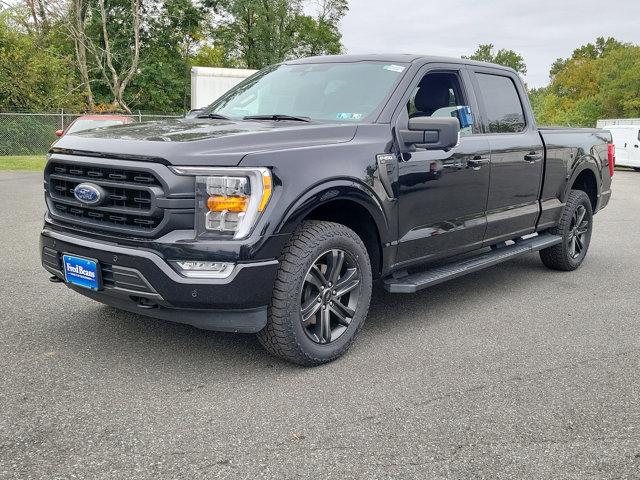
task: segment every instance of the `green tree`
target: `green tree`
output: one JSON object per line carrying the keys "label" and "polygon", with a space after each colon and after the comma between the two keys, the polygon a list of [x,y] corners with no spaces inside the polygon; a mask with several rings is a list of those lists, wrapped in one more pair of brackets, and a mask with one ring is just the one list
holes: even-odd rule
{"label": "green tree", "polygon": [[527,68],[523,58],[521,55],[512,50],[501,49],[494,53],[494,44],[481,44],[473,54],[469,56],[463,56],[462,58],[478,61],[493,63],[509,67],[513,69],[517,72],[524,75],[527,73]]}
{"label": "green tree", "polygon": [[0,0],[0,8],[11,4],[10,13],[5,13],[0,29],[0,108],[67,108],[102,111],[107,109],[132,110],[178,111],[188,108],[190,88],[190,69],[192,65],[258,68],[295,57],[340,53],[342,49],[339,23],[348,10],[348,0],[175,0]]}
{"label": "green tree", "polygon": [[612,52],[629,45],[610,37],[606,38],[599,36],[593,44],[589,43],[574,50],[571,59],[581,59],[579,58],[595,60],[603,57]]}
{"label": "green tree", "polygon": [[338,23],[348,9],[346,0],[324,0],[320,2],[318,10],[314,15],[308,15],[303,12],[303,0],[263,0],[258,2],[254,0],[207,0],[207,5],[213,9],[214,15],[213,36],[217,44],[223,47],[231,59],[235,59],[239,66],[257,69],[294,57],[310,55],[341,53],[342,48]]}
{"label": "green tree", "polygon": [[348,0],[321,0],[318,5],[317,16],[301,16],[299,20],[300,24],[300,45],[294,51],[294,55],[298,57],[303,57],[320,55],[325,54],[338,54],[342,52],[342,46],[341,42],[342,36],[339,30],[339,22],[345,16],[348,11]]}
{"label": "green tree", "polygon": [[48,43],[55,38],[50,31],[45,38],[29,32],[13,21],[12,13],[0,13],[0,108],[5,110],[22,109],[44,110],[59,107],[74,107],[81,103],[80,94],[74,88],[75,80],[71,58],[61,49]]}
{"label": "green tree", "polygon": [[142,26],[144,15],[144,8],[141,0],[83,0],[89,7],[88,21],[82,31],[73,31],[78,36],[77,41],[85,45],[92,56],[92,65],[100,76],[103,96],[108,91],[109,102],[116,108],[130,113],[130,109],[125,99],[125,92],[139,71],[141,46]]}
{"label": "green tree", "polygon": [[590,43],[575,49],[570,58],[566,59],[558,58],[552,65],[550,71],[550,76],[552,79],[567,66],[567,63],[572,60],[584,59],[589,60],[593,60],[600,58],[613,51],[629,45],[618,41],[611,37],[605,38],[599,36],[593,44]]}
{"label": "green tree", "polygon": [[640,47],[620,42],[612,38],[598,38],[595,43],[585,45],[576,49],[570,58],[557,60],[552,66],[550,73],[551,81],[550,86],[532,92],[531,99],[538,122],[545,124],[553,124],[583,126],[594,126],[598,119],[616,117],[640,117]]}
{"label": "green tree", "polygon": [[231,58],[226,50],[221,45],[203,45],[190,60],[190,66],[215,67],[222,67],[233,68],[237,66],[235,60]]}
{"label": "green tree", "polygon": [[140,109],[162,111],[177,111],[185,109],[189,102],[189,72],[190,60],[197,48],[207,37],[203,27],[207,11],[197,0],[72,0],[69,4],[68,27],[74,44],[78,71],[84,87],[89,110],[95,102],[97,110],[106,108],[120,110]]}
{"label": "green tree", "polygon": [[147,7],[147,21],[143,31],[140,67],[129,88],[126,100],[134,108],[157,111],[182,111],[188,109],[190,92],[190,67],[198,45],[207,38],[203,28],[207,10],[191,0],[166,0],[156,5],[154,9]]}

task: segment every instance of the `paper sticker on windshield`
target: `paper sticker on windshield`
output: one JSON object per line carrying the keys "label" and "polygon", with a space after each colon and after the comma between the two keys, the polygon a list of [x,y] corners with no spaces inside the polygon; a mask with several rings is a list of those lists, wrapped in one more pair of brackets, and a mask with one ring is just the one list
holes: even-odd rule
{"label": "paper sticker on windshield", "polygon": [[385,65],[383,68],[386,70],[398,73],[400,73],[404,71],[406,67],[398,65]]}
{"label": "paper sticker on windshield", "polygon": [[336,117],[339,120],[359,120],[363,118],[363,114],[361,113],[351,113],[341,112],[343,113],[338,113]]}

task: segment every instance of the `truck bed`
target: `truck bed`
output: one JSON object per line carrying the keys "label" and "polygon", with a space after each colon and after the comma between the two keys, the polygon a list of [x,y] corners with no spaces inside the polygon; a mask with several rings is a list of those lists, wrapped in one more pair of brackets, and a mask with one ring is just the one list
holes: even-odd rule
{"label": "truck bed", "polygon": [[600,198],[596,198],[593,206],[594,212],[603,207],[610,196],[611,178],[609,173],[608,144],[612,141],[610,132],[595,128],[575,128],[559,126],[539,127],[539,132],[545,146],[545,165],[544,176],[540,198],[542,210],[539,227],[552,226],[556,222],[563,208],[568,186],[572,185],[581,173],[581,169],[576,166],[582,163],[594,172],[596,182],[592,190],[595,198],[600,191]]}

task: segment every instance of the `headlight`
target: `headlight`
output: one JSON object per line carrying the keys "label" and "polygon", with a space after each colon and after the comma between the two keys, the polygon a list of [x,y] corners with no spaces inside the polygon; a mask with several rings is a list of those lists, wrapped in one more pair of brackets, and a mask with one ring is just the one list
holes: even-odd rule
{"label": "headlight", "polygon": [[233,234],[233,239],[241,239],[248,236],[260,215],[266,207],[272,192],[272,178],[269,170],[265,168],[217,168],[195,167],[170,167],[174,172],[180,175],[190,175],[196,177],[196,214],[195,223],[198,235],[208,232],[215,232]]}

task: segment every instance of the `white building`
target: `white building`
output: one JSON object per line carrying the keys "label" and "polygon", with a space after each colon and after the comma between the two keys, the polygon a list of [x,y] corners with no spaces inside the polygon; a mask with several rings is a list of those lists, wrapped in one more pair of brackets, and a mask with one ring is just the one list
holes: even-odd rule
{"label": "white building", "polygon": [[256,72],[255,70],[223,68],[197,67],[192,67],[191,72],[191,109],[199,109],[207,106],[243,80]]}

